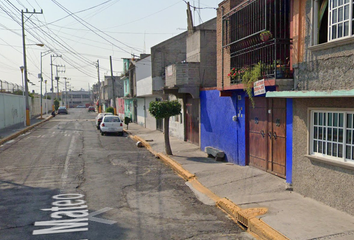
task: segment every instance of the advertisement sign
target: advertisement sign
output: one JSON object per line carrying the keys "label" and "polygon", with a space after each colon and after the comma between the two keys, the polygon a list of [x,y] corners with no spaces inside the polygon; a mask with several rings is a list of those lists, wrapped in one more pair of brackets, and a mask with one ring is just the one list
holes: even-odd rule
{"label": "advertisement sign", "polygon": [[254,94],[255,96],[259,95],[264,94],[266,93],[265,88],[264,79],[254,82]]}

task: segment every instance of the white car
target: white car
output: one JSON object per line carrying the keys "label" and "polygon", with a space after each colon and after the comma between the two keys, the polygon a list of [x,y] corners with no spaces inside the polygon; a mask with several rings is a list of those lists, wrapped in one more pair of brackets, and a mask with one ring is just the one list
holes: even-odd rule
{"label": "white car", "polygon": [[100,113],[96,116],[95,121],[96,126],[98,130],[100,129],[100,125],[102,121],[102,118],[106,115],[113,115],[112,113],[108,112],[104,113]]}
{"label": "white car", "polygon": [[123,123],[121,119],[117,116],[113,115],[107,115],[105,116],[104,116],[100,125],[100,129],[101,135],[104,135],[106,133],[117,133],[117,134],[122,136],[123,134]]}

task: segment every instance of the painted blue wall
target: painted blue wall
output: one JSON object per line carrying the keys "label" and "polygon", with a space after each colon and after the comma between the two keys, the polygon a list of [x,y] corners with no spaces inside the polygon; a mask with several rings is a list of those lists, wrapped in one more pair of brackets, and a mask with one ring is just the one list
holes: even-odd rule
{"label": "painted blue wall", "polygon": [[[244,91],[233,91],[232,97],[219,97],[219,90],[200,91],[200,109],[201,113],[200,117],[201,129],[201,150],[204,150],[207,145],[221,150],[225,152],[226,157],[226,161],[245,166],[246,153],[245,130],[245,96]],[[238,119],[236,122],[231,119],[234,115],[238,115]],[[239,95],[241,99],[238,101]]]}
{"label": "painted blue wall", "polygon": [[292,166],[293,140],[293,99],[287,99],[286,124],[286,182],[288,183],[292,183]]}

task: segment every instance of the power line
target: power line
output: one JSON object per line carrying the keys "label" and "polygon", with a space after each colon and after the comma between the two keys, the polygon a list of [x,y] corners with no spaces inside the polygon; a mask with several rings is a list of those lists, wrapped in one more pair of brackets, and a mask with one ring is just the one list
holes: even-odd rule
{"label": "power line", "polygon": [[[130,54],[130,52],[122,48],[105,38],[101,35],[97,33],[97,31],[115,40],[122,44],[131,49],[139,52],[139,50],[132,47],[116,39],[104,32],[92,25],[93,24],[88,23],[84,20],[77,16],[73,13],[71,12],[62,5],[55,0],[52,0],[56,5],[66,12],[72,14],[71,16],[80,23],[84,26],[89,29],[95,34],[106,41],[110,43],[114,46],[124,51],[129,54]],[[90,28],[94,28],[96,31],[95,31]]]}

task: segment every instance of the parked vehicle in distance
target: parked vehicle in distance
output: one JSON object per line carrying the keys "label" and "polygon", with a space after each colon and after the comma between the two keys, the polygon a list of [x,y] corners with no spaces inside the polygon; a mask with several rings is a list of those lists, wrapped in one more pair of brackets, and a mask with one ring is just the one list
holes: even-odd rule
{"label": "parked vehicle in distance", "polygon": [[65,106],[60,106],[57,111],[57,114],[68,114],[68,112]]}
{"label": "parked vehicle in distance", "polygon": [[114,115],[111,113],[100,113],[96,116],[95,121],[95,123],[98,130],[100,129],[100,125],[102,121],[102,118],[106,115]]}
{"label": "parked vehicle in distance", "polygon": [[76,108],[87,108],[83,105],[77,105]]}
{"label": "parked vehicle in distance", "polygon": [[113,115],[108,115],[104,116],[100,125],[100,129],[101,135],[103,135],[107,133],[114,133],[122,136],[123,134],[123,123],[121,119],[117,116]]}
{"label": "parked vehicle in distance", "polygon": [[88,111],[89,112],[95,112],[95,107],[93,106],[89,106]]}

